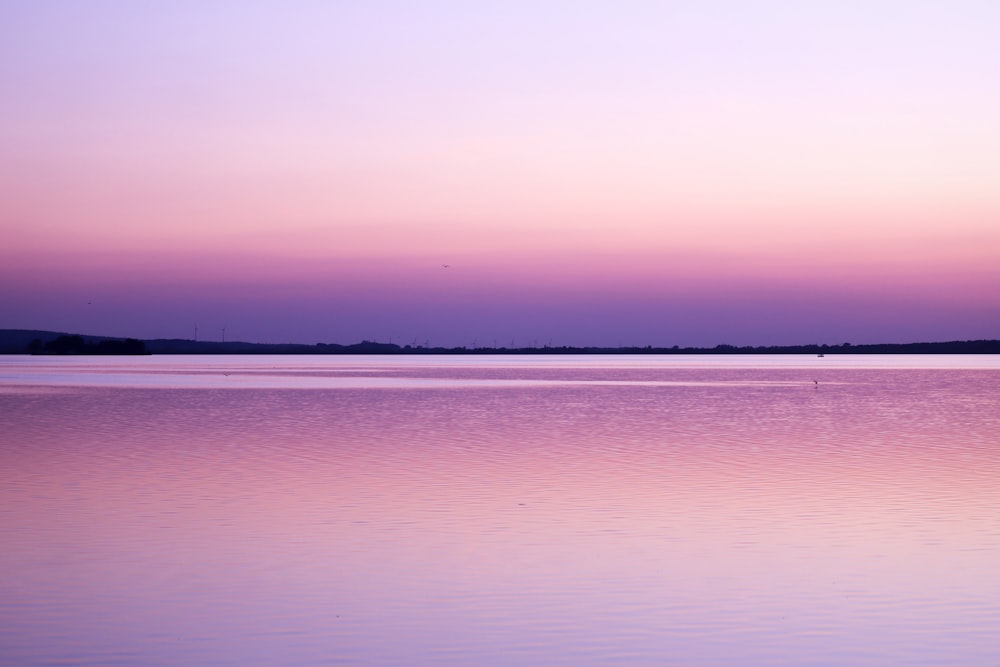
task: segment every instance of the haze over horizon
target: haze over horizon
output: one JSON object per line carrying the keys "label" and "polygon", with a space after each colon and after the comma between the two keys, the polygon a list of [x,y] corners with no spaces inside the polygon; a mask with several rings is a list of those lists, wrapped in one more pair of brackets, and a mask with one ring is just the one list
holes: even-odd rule
{"label": "haze over horizon", "polygon": [[364,340],[444,346],[492,345],[690,346],[879,343],[1000,339],[1000,3],[982,1],[833,3],[719,2],[365,3],[132,3],[59,1],[0,5],[0,327],[144,338],[190,338],[260,342],[352,343]]}

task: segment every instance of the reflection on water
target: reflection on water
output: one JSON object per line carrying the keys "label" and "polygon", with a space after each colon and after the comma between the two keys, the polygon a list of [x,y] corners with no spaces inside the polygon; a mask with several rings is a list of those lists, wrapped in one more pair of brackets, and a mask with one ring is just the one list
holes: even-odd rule
{"label": "reflection on water", "polygon": [[901,358],[782,359],[560,358],[160,358],[99,360],[5,357],[0,366],[0,664],[425,664],[980,665],[995,662],[1000,611],[1000,384],[1000,366],[991,358]]}

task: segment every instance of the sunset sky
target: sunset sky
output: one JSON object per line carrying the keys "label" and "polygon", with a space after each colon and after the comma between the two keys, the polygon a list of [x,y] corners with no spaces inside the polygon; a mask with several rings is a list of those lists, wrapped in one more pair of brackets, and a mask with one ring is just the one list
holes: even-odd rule
{"label": "sunset sky", "polygon": [[362,339],[436,345],[680,345],[902,342],[1000,337],[1000,3],[993,0],[828,2],[729,0],[698,2],[445,2],[55,1],[0,4],[0,326],[125,336],[221,339],[267,342],[356,342]]}

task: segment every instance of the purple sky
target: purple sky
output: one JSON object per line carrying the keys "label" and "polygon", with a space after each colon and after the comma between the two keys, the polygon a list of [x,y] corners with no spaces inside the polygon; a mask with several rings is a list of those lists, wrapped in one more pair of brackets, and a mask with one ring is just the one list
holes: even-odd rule
{"label": "purple sky", "polygon": [[143,337],[225,338],[266,342],[355,342],[363,339],[440,345],[509,344],[679,345],[896,342],[1000,337],[1000,4],[992,2],[670,2],[416,3],[64,2],[3,4],[0,14],[0,326]]}

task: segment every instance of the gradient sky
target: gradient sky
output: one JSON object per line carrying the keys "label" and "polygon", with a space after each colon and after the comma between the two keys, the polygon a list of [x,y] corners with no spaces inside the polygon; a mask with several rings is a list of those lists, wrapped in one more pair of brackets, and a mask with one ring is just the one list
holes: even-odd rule
{"label": "gradient sky", "polygon": [[0,4],[0,328],[34,328],[111,335],[220,339],[283,342],[356,342],[362,339],[438,345],[675,345],[876,342],[1000,338],[1000,4],[992,0],[831,2],[422,2],[57,2]]}

